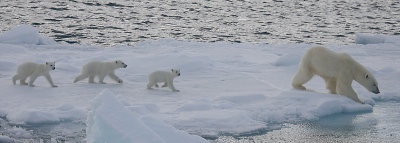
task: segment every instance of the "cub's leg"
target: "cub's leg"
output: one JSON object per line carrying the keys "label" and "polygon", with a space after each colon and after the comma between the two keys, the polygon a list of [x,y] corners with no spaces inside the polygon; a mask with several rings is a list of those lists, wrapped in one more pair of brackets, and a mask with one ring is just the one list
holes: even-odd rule
{"label": "cub's leg", "polygon": [[114,72],[113,72],[109,74],[110,78],[114,80],[119,83],[123,83],[123,81],[117,76],[116,76]]}
{"label": "cub's leg", "polygon": [[46,74],[44,75],[45,77],[52,87],[59,87],[55,85],[54,84],[50,75],[51,74]]}
{"label": "cub's leg", "polygon": [[179,92],[179,90],[177,90],[174,86],[172,81],[170,82],[168,82],[168,86],[171,90],[175,92]]}
{"label": "cub's leg", "polygon": [[20,84],[23,85],[28,85],[28,83],[26,83],[26,81],[27,77],[24,77],[20,79]]}
{"label": "cub's leg", "polygon": [[147,85],[147,89],[152,89],[152,85],[153,86],[157,83],[153,81],[149,81],[149,83]]}
{"label": "cub's leg", "polygon": [[92,75],[89,75],[88,83],[89,82],[90,83],[94,83],[94,77],[96,76]]}
{"label": "cub's leg", "polygon": [[[19,74],[15,74],[17,75],[13,76],[12,81],[13,81],[13,85],[16,85],[16,81],[19,80],[21,81],[19,82],[23,81],[19,78],[21,78]],[[21,83],[21,85],[22,85],[22,84]]]}
{"label": "cub's leg", "polygon": [[104,82],[104,79],[106,75],[99,75],[99,83],[103,84],[107,84]]}
{"label": "cub's leg", "polygon": [[164,82],[164,85],[161,87],[167,87],[168,86],[167,82]]}
{"label": "cub's leg", "polygon": [[28,85],[32,87],[35,86],[33,84],[36,79],[38,76],[31,75],[30,78],[29,84]]}

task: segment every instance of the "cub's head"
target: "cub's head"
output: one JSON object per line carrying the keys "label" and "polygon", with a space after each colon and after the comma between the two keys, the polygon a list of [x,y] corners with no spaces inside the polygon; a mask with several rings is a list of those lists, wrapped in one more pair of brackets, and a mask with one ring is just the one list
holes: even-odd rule
{"label": "cub's head", "polygon": [[369,72],[365,73],[361,80],[358,81],[358,82],[371,92],[376,94],[380,93],[378,86],[378,84],[374,76]]}
{"label": "cub's head", "polygon": [[171,68],[171,72],[174,76],[175,77],[180,76],[180,70],[172,69]]}
{"label": "cub's head", "polygon": [[120,60],[117,60],[113,62],[118,65],[118,67],[122,68],[126,68],[127,66],[125,63]]}
{"label": "cub's head", "polygon": [[52,70],[55,70],[55,62],[46,62],[47,69],[48,68]]}

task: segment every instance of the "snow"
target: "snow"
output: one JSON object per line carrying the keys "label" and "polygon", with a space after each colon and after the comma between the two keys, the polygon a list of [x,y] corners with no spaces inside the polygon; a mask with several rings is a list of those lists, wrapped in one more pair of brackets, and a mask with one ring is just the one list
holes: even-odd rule
{"label": "snow", "polygon": [[[322,79],[317,76],[304,86],[311,90],[305,91],[294,90],[291,86],[291,79],[297,70],[299,61],[306,50],[315,45],[301,44],[278,44],[274,45],[251,43],[230,43],[224,42],[206,43],[165,39],[141,42],[132,47],[122,46],[107,48],[81,45],[59,44],[46,37],[41,36],[36,28],[23,25],[0,35],[0,84],[1,90],[0,99],[0,116],[15,125],[35,125],[85,121],[87,125],[87,142],[120,139],[118,140],[142,142],[184,142],[192,139],[201,142],[206,142],[197,136],[216,137],[220,135],[243,135],[260,131],[280,128],[283,124],[314,120],[318,120],[323,117],[335,114],[371,112],[375,102],[400,101],[399,89],[400,69],[400,43],[396,36],[366,35],[357,35],[356,45],[325,45],[333,51],[348,53],[373,73],[379,83],[381,94],[377,95],[369,92],[355,81],[353,87],[361,99],[369,104],[359,104],[343,96],[328,94]],[[108,84],[88,84],[87,80],[72,84],[73,79],[80,73],[80,69],[86,62],[94,60],[109,61],[117,59],[124,61],[129,68],[116,70],[116,75],[124,80],[124,84],[118,84],[108,78],[104,81]],[[35,81],[36,88],[11,84],[17,65],[27,61],[42,63],[52,61],[56,61],[56,70],[49,72],[58,88],[52,88],[42,76]],[[172,92],[166,88],[146,90],[147,74],[155,70],[168,70],[172,68],[181,69],[181,76],[175,79],[175,86],[181,92]],[[0,136],[0,139],[7,140],[8,136]]]}

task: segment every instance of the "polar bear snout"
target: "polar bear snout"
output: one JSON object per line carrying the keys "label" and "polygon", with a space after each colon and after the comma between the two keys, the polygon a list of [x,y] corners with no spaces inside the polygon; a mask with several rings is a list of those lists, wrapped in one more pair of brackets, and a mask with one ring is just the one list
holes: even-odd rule
{"label": "polar bear snout", "polygon": [[126,68],[127,66],[128,65],[123,62],[121,62],[123,68]]}
{"label": "polar bear snout", "polygon": [[371,92],[374,92],[372,93],[379,94],[380,93],[379,88],[377,88]]}
{"label": "polar bear snout", "polygon": [[52,67],[52,70],[55,70],[55,67]]}

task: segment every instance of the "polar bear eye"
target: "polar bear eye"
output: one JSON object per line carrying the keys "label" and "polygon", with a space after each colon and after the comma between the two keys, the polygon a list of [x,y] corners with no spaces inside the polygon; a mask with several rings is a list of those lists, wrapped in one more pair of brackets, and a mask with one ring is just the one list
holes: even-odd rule
{"label": "polar bear eye", "polygon": [[365,77],[367,80],[369,76],[368,75],[367,73],[365,76]]}

